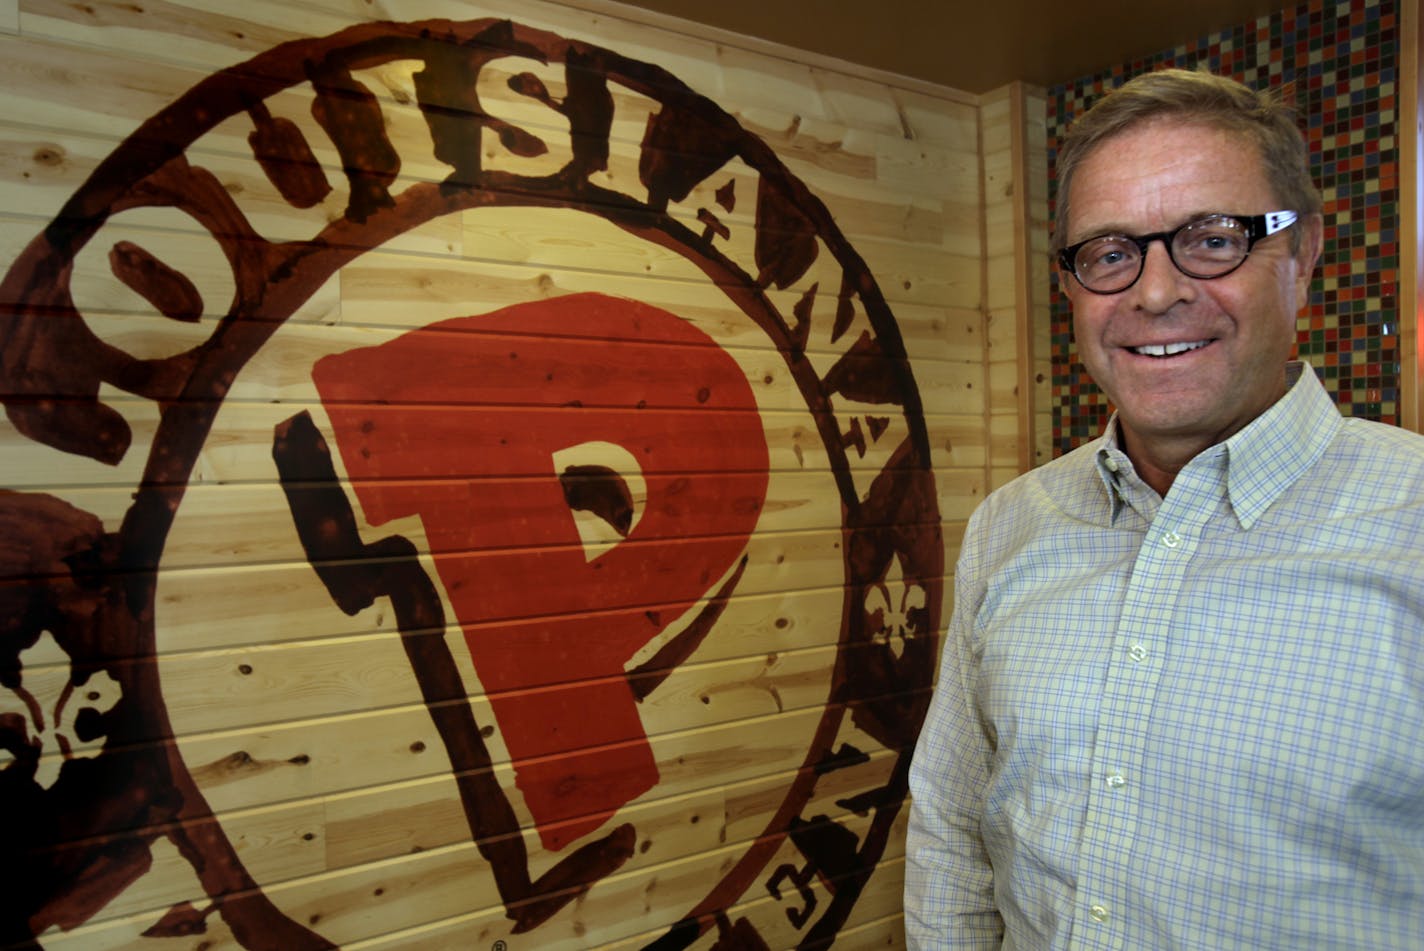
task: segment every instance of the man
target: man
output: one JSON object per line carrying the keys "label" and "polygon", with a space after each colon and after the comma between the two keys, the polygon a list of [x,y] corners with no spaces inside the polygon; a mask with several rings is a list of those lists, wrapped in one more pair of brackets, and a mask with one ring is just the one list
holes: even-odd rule
{"label": "man", "polygon": [[1321,201],[1309,178],[1305,145],[1287,109],[1235,82],[1199,73],[1165,71],[1140,77],[1109,95],[1074,126],[1059,155],[1060,207],[1055,240],[1082,361],[1117,409],[1102,437],[994,492],[970,521],[956,575],[956,597],[936,694],[913,760],[905,910],[910,948],[1237,949],[1424,948],[1424,437],[1381,424],[1341,418],[1312,371],[1288,360],[1322,240]]}

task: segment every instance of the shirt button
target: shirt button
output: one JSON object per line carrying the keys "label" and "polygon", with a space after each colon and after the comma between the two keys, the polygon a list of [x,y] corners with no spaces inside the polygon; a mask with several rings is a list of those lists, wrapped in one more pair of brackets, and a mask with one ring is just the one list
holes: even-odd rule
{"label": "shirt button", "polygon": [[1104,466],[1109,472],[1116,473],[1119,471],[1119,465],[1115,459],[1110,456],[1106,456],[1104,459]]}
{"label": "shirt button", "polygon": [[1148,653],[1144,645],[1136,643],[1129,647],[1128,652],[1129,656],[1135,661],[1140,662],[1144,661],[1147,657]]}
{"label": "shirt button", "polygon": [[1107,785],[1114,789],[1118,789],[1124,786],[1126,782],[1125,777],[1120,773],[1115,772],[1108,775],[1106,779]]}
{"label": "shirt button", "polygon": [[1174,549],[1179,546],[1182,540],[1180,536],[1173,531],[1167,531],[1161,538],[1162,543],[1168,548]]}
{"label": "shirt button", "polygon": [[1099,904],[1094,904],[1089,907],[1089,915],[1093,921],[1100,923],[1104,922],[1109,918],[1109,913],[1107,908]]}

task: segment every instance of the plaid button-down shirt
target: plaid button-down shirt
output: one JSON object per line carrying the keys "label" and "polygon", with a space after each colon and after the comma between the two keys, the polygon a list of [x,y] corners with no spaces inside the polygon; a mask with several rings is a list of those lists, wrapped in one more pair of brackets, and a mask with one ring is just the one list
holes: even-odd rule
{"label": "plaid button-down shirt", "polygon": [[956,598],[936,694],[913,760],[905,922],[911,948],[1230,949],[1424,948],[1424,438],[1381,424],[1342,419],[1316,379],[1293,365],[1294,384],[1277,404],[1237,434],[1190,461],[1163,500],[1136,476],[1110,425],[1104,437],[1016,480],[991,496],[970,521],[955,579]]}

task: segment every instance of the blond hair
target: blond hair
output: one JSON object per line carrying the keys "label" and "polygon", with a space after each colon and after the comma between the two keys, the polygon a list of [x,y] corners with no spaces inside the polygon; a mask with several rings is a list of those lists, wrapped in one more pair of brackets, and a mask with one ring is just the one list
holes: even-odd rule
{"label": "blond hair", "polygon": [[[1276,93],[1254,90],[1234,80],[1205,72],[1166,69],[1138,76],[1105,96],[1071,126],[1058,151],[1056,169],[1058,192],[1053,245],[1055,252],[1066,245],[1072,181],[1077,165],[1109,139],[1139,125],[1164,118],[1221,129],[1254,144],[1281,210],[1295,210],[1303,219],[1322,210],[1321,196],[1310,176],[1308,150],[1293,109]],[[1292,246],[1298,246],[1300,230],[1292,229]],[[1222,162],[1236,161],[1234,156],[1222,156]]]}

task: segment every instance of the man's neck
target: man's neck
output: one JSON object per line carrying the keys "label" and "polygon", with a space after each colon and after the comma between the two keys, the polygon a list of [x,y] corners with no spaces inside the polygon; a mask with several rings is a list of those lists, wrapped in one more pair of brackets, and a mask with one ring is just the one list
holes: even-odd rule
{"label": "man's neck", "polygon": [[1124,427],[1120,427],[1118,436],[1119,446],[1132,462],[1134,470],[1140,478],[1165,499],[1178,473],[1194,458],[1202,452],[1230,437],[1234,433],[1224,433],[1218,438],[1185,437],[1174,439],[1169,437],[1144,440],[1132,434]]}
{"label": "man's neck", "polygon": [[1132,460],[1135,471],[1144,482],[1157,492],[1160,497],[1166,498],[1178,472],[1191,457],[1181,463],[1171,467],[1160,466],[1150,460],[1138,456],[1128,451],[1129,458]]}
{"label": "man's neck", "polygon": [[1301,373],[1299,364],[1287,366],[1281,390],[1256,416],[1212,434],[1188,433],[1177,435],[1158,433],[1148,438],[1134,431],[1119,414],[1117,441],[1120,449],[1127,455],[1139,477],[1164,499],[1179,472],[1195,457],[1206,450],[1227,440],[1265,413],[1289,391]]}

